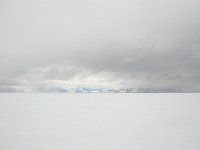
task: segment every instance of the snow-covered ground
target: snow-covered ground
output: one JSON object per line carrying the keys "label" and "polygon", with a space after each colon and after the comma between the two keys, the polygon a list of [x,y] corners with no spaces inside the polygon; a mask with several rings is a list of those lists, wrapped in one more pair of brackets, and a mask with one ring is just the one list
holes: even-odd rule
{"label": "snow-covered ground", "polygon": [[0,94],[0,150],[200,150],[200,94],[121,94],[116,94]]}

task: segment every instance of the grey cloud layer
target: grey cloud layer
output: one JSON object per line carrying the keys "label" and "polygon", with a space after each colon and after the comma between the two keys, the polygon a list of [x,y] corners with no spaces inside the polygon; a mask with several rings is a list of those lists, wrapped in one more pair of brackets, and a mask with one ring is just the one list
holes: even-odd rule
{"label": "grey cloud layer", "polygon": [[100,1],[88,0],[81,1],[45,0],[32,0],[26,1],[2,0],[0,7],[0,69],[0,91],[43,91],[47,90],[54,91],[58,88],[72,86],[84,85],[121,86],[133,87],[170,88],[179,89],[185,91],[200,91],[200,32],[199,28],[200,24],[200,11],[198,7],[200,4],[199,0],[171,0],[167,1],[145,0],[137,0],[133,1],[127,0],[104,0]]}

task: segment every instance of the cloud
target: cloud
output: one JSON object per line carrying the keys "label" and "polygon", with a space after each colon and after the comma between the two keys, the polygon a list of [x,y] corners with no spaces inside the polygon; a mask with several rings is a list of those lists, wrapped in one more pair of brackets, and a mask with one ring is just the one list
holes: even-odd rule
{"label": "cloud", "polygon": [[13,90],[32,91],[47,91],[53,88],[53,90],[75,86],[89,86],[132,87],[138,88],[143,87],[179,89],[183,91],[200,91],[199,67],[200,57],[200,33],[199,29],[200,23],[200,12],[198,7],[200,3],[198,0],[184,1],[178,0],[160,1],[152,0],[118,1],[110,0],[94,1],[86,0],[82,1],[78,0],[74,1],[50,0],[51,1],[32,0],[26,1],[2,0],[0,7],[0,33],[0,82],[3,92],[12,87]]}

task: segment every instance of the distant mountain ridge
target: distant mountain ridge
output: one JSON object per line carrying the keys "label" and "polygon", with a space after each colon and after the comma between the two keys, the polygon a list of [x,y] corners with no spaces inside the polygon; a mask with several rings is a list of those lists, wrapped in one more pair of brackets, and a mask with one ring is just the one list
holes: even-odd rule
{"label": "distant mountain ridge", "polygon": [[77,88],[66,89],[61,91],[60,89],[58,92],[76,93],[182,93],[183,91],[177,89],[165,88],[158,89],[150,88],[137,88],[139,89],[133,88],[117,88],[119,89],[113,88],[91,87],[75,87]]}

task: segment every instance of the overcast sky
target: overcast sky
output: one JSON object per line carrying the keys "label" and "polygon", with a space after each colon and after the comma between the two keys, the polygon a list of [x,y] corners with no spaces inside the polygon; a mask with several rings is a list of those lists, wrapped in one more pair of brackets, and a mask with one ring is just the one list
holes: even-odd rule
{"label": "overcast sky", "polygon": [[120,87],[147,88],[164,88],[177,89],[188,92],[195,91],[200,91],[200,0],[0,0],[0,92],[35,92],[50,91],[54,89],[70,88],[80,86]]}

